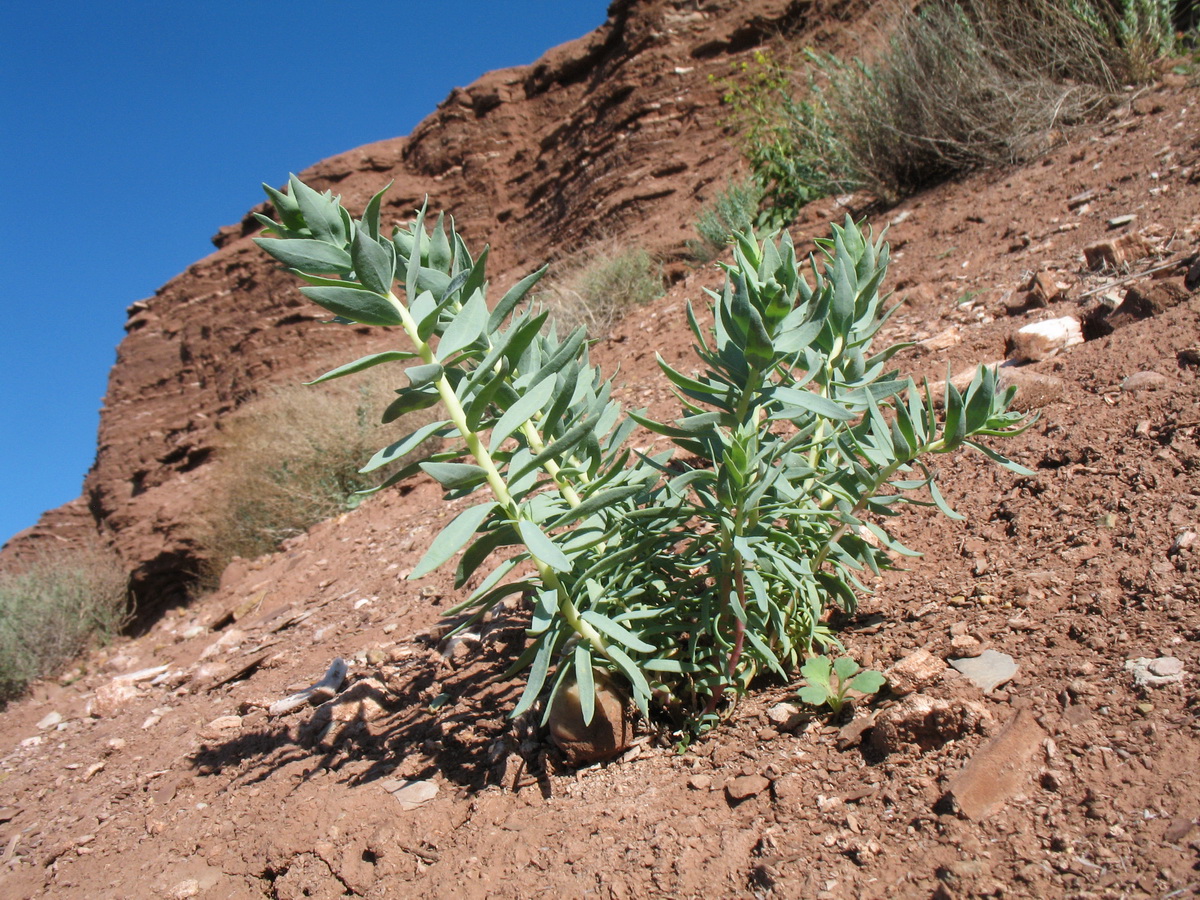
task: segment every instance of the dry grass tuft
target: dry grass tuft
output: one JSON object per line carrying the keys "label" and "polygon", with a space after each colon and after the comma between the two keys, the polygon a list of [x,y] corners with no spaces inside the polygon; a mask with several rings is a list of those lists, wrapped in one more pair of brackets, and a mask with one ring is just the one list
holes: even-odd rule
{"label": "dry grass tuft", "polygon": [[569,331],[583,325],[591,338],[603,338],[632,307],[660,298],[664,292],[664,281],[660,265],[646,250],[636,247],[623,247],[611,240],[590,245],[552,266],[544,288],[534,299],[547,308],[560,331]]}
{"label": "dry grass tuft", "polygon": [[17,571],[0,573],[0,704],[19,696],[32,681],[50,675],[90,646],[107,641],[117,634],[129,618],[128,576],[115,555],[96,546],[41,556]]}
{"label": "dry grass tuft", "polygon": [[[200,588],[214,587],[226,565],[236,556],[251,558],[276,550],[283,541],[357,505],[356,492],[374,487],[409,460],[400,460],[389,468],[362,475],[359,470],[377,450],[432,419],[432,412],[414,413],[386,426],[377,424],[383,409],[393,397],[389,382],[404,376],[397,367],[380,366],[367,376],[349,377],[314,386],[292,385],[273,388],[232,415],[218,449],[216,485],[204,517],[203,553],[206,561],[200,579]],[[436,450],[436,441],[429,441],[418,453]]]}

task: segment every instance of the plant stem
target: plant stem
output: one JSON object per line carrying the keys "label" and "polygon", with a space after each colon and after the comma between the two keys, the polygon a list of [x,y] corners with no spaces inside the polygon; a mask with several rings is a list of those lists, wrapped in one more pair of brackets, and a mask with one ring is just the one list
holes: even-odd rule
{"label": "plant stem", "polygon": [[[464,409],[448,379],[444,375],[436,381],[436,387],[449,419],[463,438],[468,451],[483,471],[492,493],[514,523],[522,518],[519,506],[512,496],[490,453],[478,434],[470,429]],[[607,644],[597,630],[584,620],[555,570],[527,548],[530,557],[544,585],[556,592],[560,612],[572,629],[606,659],[615,663],[608,651]],[[392,293],[389,298],[399,313],[402,326],[421,359],[428,364],[436,361],[432,347],[419,336],[417,323],[402,302]],[[575,507],[581,502],[572,490]]]}

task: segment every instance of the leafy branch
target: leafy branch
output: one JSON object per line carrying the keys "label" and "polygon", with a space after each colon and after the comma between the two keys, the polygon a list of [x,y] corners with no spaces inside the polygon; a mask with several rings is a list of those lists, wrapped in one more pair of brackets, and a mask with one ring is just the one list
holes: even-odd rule
{"label": "leafy branch", "polygon": [[[489,307],[484,252],[474,259],[451,221],[439,215],[430,230],[425,211],[387,237],[380,230],[381,191],[354,220],[336,197],[310,189],[293,176],[287,193],[266,188],[280,221],[259,216],[271,236],[257,239],[260,246],[308,284],[301,292],[344,322],[399,327],[406,345],[335,368],[314,383],[399,361],[408,380],[382,415],[386,423],[410,411],[438,407],[442,416],[378,451],[363,471],[381,468],[435,437],[447,442],[439,451],[391,475],[381,487],[423,471],[441,484],[449,501],[486,489],[489,496],[459,513],[435,539],[412,573],[416,578],[457,557],[456,586],[481,581],[452,612],[468,612],[465,629],[514,593],[529,598],[530,642],[508,672],[529,671],[515,714],[531,708],[545,689],[578,684],[585,722],[594,714],[594,666],[620,674],[644,715],[661,708],[695,731],[714,723],[729,692],[742,693],[762,669],[788,676],[815,644],[835,643],[823,616],[831,602],[853,610],[865,571],[877,573],[890,564],[889,552],[913,554],[891,537],[882,523],[904,503],[930,504],[953,516],[920,456],[973,446],[1012,471],[1027,471],[978,441],[979,437],[1015,435],[1029,423],[1008,410],[1013,391],[998,392],[995,374],[982,367],[964,395],[947,382],[940,423],[930,393],[887,367],[902,343],[872,354],[870,345],[885,320],[879,288],[887,267],[887,248],[849,220],[821,244],[823,268],[811,259],[812,285],[804,278],[789,236],[764,241],[738,234],[723,290],[711,293],[713,325],[707,328],[689,305],[688,316],[702,370],[686,374],[658,361],[682,403],[683,415],[670,424],[621,410],[611,398],[612,384],[589,362],[587,337],[580,328],[563,335],[525,298],[545,270],[530,274]],[[649,456],[625,446],[638,424],[671,440],[676,450]],[[516,552],[497,562],[492,555],[509,546]]]}

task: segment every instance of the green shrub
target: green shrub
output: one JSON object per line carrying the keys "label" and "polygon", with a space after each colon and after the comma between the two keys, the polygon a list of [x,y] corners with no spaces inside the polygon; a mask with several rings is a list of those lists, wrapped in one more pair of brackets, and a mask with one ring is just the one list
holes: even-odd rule
{"label": "green shrub", "polygon": [[646,250],[638,247],[620,247],[610,242],[602,242],[577,253],[551,269],[544,288],[536,297],[537,301],[544,304],[559,327],[569,332],[582,325],[593,338],[603,337],[632,308],[661,297],[665,291],[661,267]]}
{"label": "green shrub", "polygon": [[759,208],[764,198],[763,190],[753,178],[744,178],[736,181],[731,180],[702,210],[695,227],[700,239],[687,242],[692,257],[701,262],[709,262],[733,241],[733,235],[738,232],[748,232],[758,223]]}
{"label": "green shrub", "polygon": [[1171,0],[931,0],[916,7],[899,3],[884,50],[869,62],[805,53],[810,65],[805,76],[762,52],[725,83],[725,100],[755,178],[778,213],[769,223],[790,222],[800,207],[821,194],[862,187],[888,202],[980,166],[1018,162],[1037,156],[1053,145],[1061,128],[1090,119],[1108,108],[1121,85],[1153,78],[1155,62],[1176,47]]}
{"label": "green shrub", "polygon": [[386,404],[390,391],[376,379],[322,389],[301,385],[275,386],[234,414],[226,425],[215,462],[217,478],[204,513],[202,589],[214,587],[226,565],[236,556],[252,558],[277,549],[281,542],[355,506],[358,492],[375,486],[379,478],[358,472],[364,460],[395,428],[404,429],[429,419],[419,414],[387,428],[379,424],[378,409]]}
{"label": "green shrub", "polygon": [[[523,301],[544,270],[525,277],[491,307],[487,302],[486,254],[476,259],[443,216],[429,232],[424,216],[388,237],[379,228],[380,193],[357,221],[328,193],[318,193],[292,177],[289,195],[268,188],[281,222],[259,217],[274,235],[257,243],[309,283],[301,293],[348,322],[399,327],[404,348],[373,354],[328,372],[323,381],[393,361],[407,365],[393,409],[420,410],[440,405],[442,416],[376,453],[365,469],[384,467],[432,438],[454,443],[388,476],[385,486],[422,471],[443,486],[448,502],[484,492],[445,526],[410,574],[418,578],[457,557],[455,585],[475,588],[451,613],[469,613],[459,628],[468,628],[513,594],[530,601],[529,644],[509,670],[530,672],[515,715],[531,708],[544,692],[578,688],[585,723],[593,716],[595,665],[624,678],[641,712],[664,711],[693,731],[713,724],[727,695],[745,691],[760,671],[789,677],[816,645],[835,643],[825,615],[832,604],[853,610],[863,575],[890,566],[890,553],[910,554],[883,525],[905,502],[933,505],[952,516],[923,457],[971,446],[1012,471],[1032,474],[980,441],[1019,433],[1029,422],[1008,409],[1014,390],[998,391],[996,374],[981,366],[965,394],[946,383],[939,421],[931,394],[887,367],[904,343],[873,351],[870,345],[885,320],[881,290],[889,250],[849,220],[820,243],[824,266],[805,275],[788,236],[764,242],[738,234],[724,288],[711,294],[711,329],[688,308],[699,368],[691,375],[659,362],[683,403],[683,415],[670,424],[620,412],[609,382],[590,364],[585,330],[561,333]],[[676,450],[648,456],[626,445],[638,424],[671,440]]]}
{"label": "green shrub", "polygon": [[727,122],[735,131],[767,209],[751,222],[759,227],[774,228],[787,224],[812,200],[855,187],[843,158],[844,153],[819,91],[811,90],[803,98],[797,95],[796,73],[765,51],[756,51],[751,62],[739,63],[733,76],[718,81],[723,89],[722,101],[730,111]]}
{"label": "green shrub", "polygon": [[128,576],[114,555],[94,547],[42,556],[15,571],[0,573],[0,704],[19,696],[31,681],[50,675],[89,646],[112,638],[126,622],[129,613]]}

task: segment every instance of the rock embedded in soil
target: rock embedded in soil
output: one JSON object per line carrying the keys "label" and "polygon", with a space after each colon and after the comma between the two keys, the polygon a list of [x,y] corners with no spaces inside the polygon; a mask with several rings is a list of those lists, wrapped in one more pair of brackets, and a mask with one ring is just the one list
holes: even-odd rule
{"label": "rock embedded in soil", "polygon": [[769,721],[778,731],[787,732],[791,731],[797,727],[805,720],[800,708],[795,704],[786,702],[781,702],[774,705],[767,710],[766,715]]}
{"label": "rock embedded in soil", "polygon": [[979,821],[987,818],[1011,798],[1020,793],[1030,782],[1031,762],[1035,752],[1047,736],[1027,709],[1018,711],[995,737],[976,752],[950,783],[948,793],[961,813],[972,820]]}
{"label": "rock embedded in soil", "polygon": [[1160,373],[1152,371],[1140,371],[1129,376],[1122,381],[1121,388],[1122,392],[1134,393],[1142,391],[1154,391],[1162,389],[1169,385],[1169,379]]}
{"label": "rock embedded in soil", "polygon": [[876,715],[874,711],[858,716],[840,729],[836,741],[836,745],[839,750],[844,750],[859,743],[864,733],[873,727]]}
{"label": "rock embedded in soil", "polygon": [[400,804],[402,810],[410,811],[420,808],[434,799],[439,791],[438,785],[432,781],[422,780],[387,779],[380,781],[380,785],[394,797]]}
{"label": "rock embedded in soil", "polygon": [[1182,682],[1186,675],[1183,662],[1176,657],[1161,657],[1153,659],[1143,657],[1126,661],[1124,668],[1132,673],[1135,685],[1141,687],[1161,687],[1171,684]]}
{"label": "rock embedded in soil", "polygon": [[591,723],[584,723],[578,683],[561,686],[552,702],[548,724],[550,736],[571,766],[610,760],[628,749],[632,739],[632,725],[630,721],[627,699],[608,673],[599,669],[593,669],[593,678],[596,698]]}
{"label": "rock embedded in soil", "polygon": [[205,726],[204,731],[209,736],[219,736],[226,732],[241,728],[242,724],[242,717],[237,715],[225,715],[212,720]]}
{"label": "rock embedded in soil", "polygon": [[992,719],[990,713],[978,703],[961,700],[948,700],[913,694],[877,714],[871,733],[871,745],[882,753],[899,752],[914,746],[922,750],[930,750],[970,734],[985,731]]}
{"label": "rock embedded in soil", "polygon": [[1011,337],[1011,350],[1009,355],[1011,359],[1033,362],[1049,359],[1065,349],[1084,342],[1080,320],[1072,316],[1065,316],[1059,318],[1032,323],[1021,328]]}
{"label": "rock embedded in soil", "polygon": [[1010,680],[1016,673],[1019,667],[1010,655],[989,649],[984,651],[976,656],[949,660],[950,665],[978,686],[986,693],[991,691]]}
{"label": "rock embedded in soil", "polygon": [[736,803],[744,801],[769,789],[771,783],[765,776],[758,774],[750,774],[736,777],[729,780],[724,787],[730,801]]}
{"label": "rock embedded in soil", "polygon": [[124,679],[118,678],[96,690],[94,697],[87,704],[87,714],[94,718],[109,718],[119,713],[131,701],[138,696],[138,690],[132,683]]}
{"label": "rock embedded in soil", "polygon": [[1102,241],[1084,248],[1085,261],[1089,269],[1096,270],[1106,268],[1115,269],[1123,265],[1137,261],[1151,255],[1153,249],[1145,238],[1137,234],[1126,234],[1114,240]]}
{"label": "rock embedded in soil", "polygon": [[40,730],[46,730],[55,727],[63,721],[63,717],[60,712],[55,711],[48,714],[39,721],[36,726]]}
{"label": "rock embedded in soil", "polygon": [[890,690],[897,695],[906,695],[920,690],[933,684],[941,678],[946,668],[946,663],[922,647],[901,659],[884,672]]}

